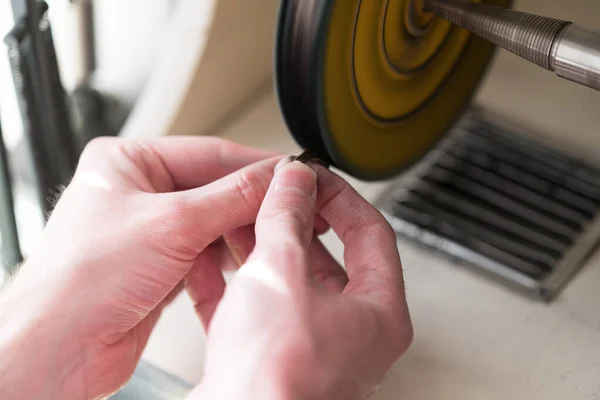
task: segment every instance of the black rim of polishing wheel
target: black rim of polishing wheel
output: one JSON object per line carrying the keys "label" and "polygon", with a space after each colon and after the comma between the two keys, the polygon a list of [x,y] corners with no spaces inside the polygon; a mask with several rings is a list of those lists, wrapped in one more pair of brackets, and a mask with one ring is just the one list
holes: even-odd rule
{"label": "black rim of polishing wheel", "polygon": [[331,162],[331,158],[321,137],[318,117],[311,92],[314,92],[315,85],[310,83],[316,81],[309,75],[315,70],[310,68],[314,46],[318,42],[316,36],[317,32],[316,27],[320,19],[321,0],[283,0],[281,4],[276,49],[276,85],[279,102],[283,112],[285,121],[293,137],[302,148],[311,150],[327,162]]}
{"label": "black rim of polishing wheel", "polygon": [[289,9],[291,0],[282,0],[280,5],[279,14],[279,18],[276,35],[276,42],[274,58],[275,58],[275,87],[278,100],[283,116],[285,122],[290,132],[294,138],[302,148],[306,148],[306,144],[305,140],[297,135],[298,130],[294,124],[295,120],[290,114],[290,107],[289,103],[290,95],[286,81],[290,70],[285,68],[290,64],[284,53],[290,44],[287,40],[290,27],[290,21],[292,13]]}

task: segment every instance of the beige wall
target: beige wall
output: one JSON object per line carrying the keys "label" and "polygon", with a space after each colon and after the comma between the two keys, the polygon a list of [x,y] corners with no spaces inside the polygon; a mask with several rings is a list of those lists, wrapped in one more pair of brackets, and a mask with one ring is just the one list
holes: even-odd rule
{"label": "beige wall", "polygon": [[207,46],[198,66],[198,71],[193,80],[173,124],[169,130],[169,134],[194,134],[203,133],[219,124],[233,110],[251,96],[263,84],[271,80],[273,65],[275,26],[279,0],[221,0],[214,17],[210,41]]}
{"label": "beige wall", "polygon": [[230,119],[232,113],[256,94],[272,78],[275,25],[280,0],[202,0],[179,0],[179,4],[174,12],[166,33],[169,43],[162,48],[147,85],[144,89],[128,122],[123,131],[123,135],[131,137],[143,137],[170,134],[205,134]]}

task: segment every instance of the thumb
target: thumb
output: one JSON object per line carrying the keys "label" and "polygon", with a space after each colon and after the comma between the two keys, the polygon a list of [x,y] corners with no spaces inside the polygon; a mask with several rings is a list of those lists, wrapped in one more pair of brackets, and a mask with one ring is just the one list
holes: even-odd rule
{"label": "thumb", "polygon": [[315,218],[316,198],[316,173],[308,166],[299,162],[293,162],[282,166],[277,170],[265,197],[256,221],[256,235],[257,247],[274,245],[278,243],[282,243],[298,245],[306,249],[311,242]]}
{"label": "thumb", "polygon": [[256,244],[255,249],[248,262],[239,272],[243,274],[250,273],[254,265],[259,265],[263,268],[267,268],[276,276],[287,284],[298,281],[303,276],[307,276],[305,261],[305,254],[312,239],[316,205],[316,173],[308,166],[299,162],[293,162],[280,167],[275,174],[259,212],[256,222]]}

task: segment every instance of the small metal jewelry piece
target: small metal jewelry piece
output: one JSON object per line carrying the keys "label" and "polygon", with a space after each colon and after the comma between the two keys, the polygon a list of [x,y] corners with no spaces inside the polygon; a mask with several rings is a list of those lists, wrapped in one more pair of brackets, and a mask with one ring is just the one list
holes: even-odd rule
{"label": "small metal jewelry piece", "polygon": [[329,168],[329,164],[325,161],[320,158],[311,151],[310,150],[306,150],[300,155],[296,157],[295,157],[294,161],[297,161],[305,164],[314,163],[322,166],[326,168]]}

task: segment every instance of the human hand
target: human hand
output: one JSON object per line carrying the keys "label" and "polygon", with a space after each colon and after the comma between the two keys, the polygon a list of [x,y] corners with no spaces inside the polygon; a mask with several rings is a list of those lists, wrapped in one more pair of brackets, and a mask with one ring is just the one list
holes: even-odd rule
{"label": "human hand", "polygon": [[[343,180],[320,166],[313,166],[318,172],[318,186],[315,173],[305,165],[295,162],[278,169],[271,184],[256,221],[256,247],[227,289],[217,309],[209,329],[205,379],[189,399],[258,399],[262,400],[363,399],[376,389],[390,366],[408,347],[412,339],[412,328],[405,297],[401,266],[394,233],[382,215],[362,198]],[[312,233],[316,209],[344,242],[347,276]]]}
{"label": "human hand", "polygon": [[272,155],[213,138],[165,138],[144,141],[104,138],[93,142],[84,152],[73,180],[60,199],[46,227],[40,246],[23,267],[10,288],[0,299],[0,398],[79,398],[84,399],[101,398],[120,388],[131,376],[153,327],[166,303],[176,294],[181,282],[190,271],[202,270],[200,253],[220,236],[241,226],[253,223],[270,181],[278,158],[260,161]]}

